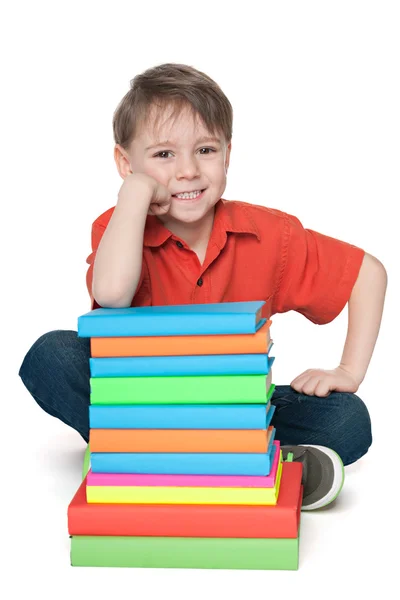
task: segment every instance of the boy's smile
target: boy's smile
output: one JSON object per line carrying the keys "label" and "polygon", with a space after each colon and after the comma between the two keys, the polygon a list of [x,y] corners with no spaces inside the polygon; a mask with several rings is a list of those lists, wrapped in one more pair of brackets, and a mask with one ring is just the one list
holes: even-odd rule
{"label": "boy's smile", "polygon": [[[172,195],[170,211],[164,215],[158,217],[168,229],[185,240],[190,246],[209,236],[211,232],[215,205],[222,196],[226,186],[226,176],[232,143],[227,143],[222,133],[214,135],[208,131],[198,115],[194,117],[190,108],[183,108],[174,119],[172,115],[172,106],[162,109],[152,106],[145,122],[139,129],[128,152],[121,151],[126,160],[120,172],[121,176],[126,176],[131,172],[144,172],[166,186]],[[156,128],[156,118],[160,119],[160,126]]]}
{"label": "boy's smile", "polygon": [[190,192],[184,192],[177,194],[173,194],[173,197],[177,199],[178,200],[185,202],[191,202],[199,200],[204,197],[204,192],[207,190],[205,189],[201,190],[198,190]]}

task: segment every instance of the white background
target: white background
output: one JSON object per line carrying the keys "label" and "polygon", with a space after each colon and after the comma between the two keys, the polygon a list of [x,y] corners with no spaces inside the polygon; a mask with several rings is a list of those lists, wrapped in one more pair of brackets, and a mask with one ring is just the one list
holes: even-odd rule
{"label": "white background", "polygon": [[[79,598],[141,597],[146,598],[241,598],[250,594],[267,597],[336,598],[385,593],[394,580],[394,552],[398,552],[399,512],[394,487],[398,485],[398,266],[399,144],[400,132],[399,45],[400,4],[386,1],[245,2],[236,6],[229,2],[70,2],[15,2],[1,9],[0,46],[2,61],[1,124],[2,286],[2,480],[4,512],[1,543],[5,570],[1,585],[10,586],[4,597]],[[68,505],[79,484],[84,444],[78,434],[40,410],[18,377],[19,365],[31,345],[41,334],[53,329],[76,329],[77,317],[91,309],[85,283],[92,221],[115,203],[121,183],[113,159],[112,114],[136,73],[163,62],[187,63],[212,76],[226,93],[234,108],[233,147],[225,198],[262,204],[297,215],[304,226],[358,245],[381,260],[388,271],[389,283],[382,327],[367,376],[358,391],[371,413],[374,443],[367,455],[346,471],[346,485],[334,506],[318,513],[303,513],[299,572],[88,569],[70,568],[66,514]],[[311,367],[334,368],[340,361],[347,325],[347,307],[333,323],[318,327],[296,313],[274,316],[272,330],[275,346],[274,382],[281,385]]]}

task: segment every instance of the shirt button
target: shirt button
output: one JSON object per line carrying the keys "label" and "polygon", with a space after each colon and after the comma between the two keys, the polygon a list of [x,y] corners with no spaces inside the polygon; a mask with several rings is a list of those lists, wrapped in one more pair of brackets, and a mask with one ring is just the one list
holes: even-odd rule
{"label": "shirt button", "polygon": [[203,284],[203,279],[200,277],[197,282],[198,287],[199,286],[202,286]]}
{"label": "shirt button", "polygon": [[179,241],[177,241],[176,244],[178,248],[183,248],[183,244]]}

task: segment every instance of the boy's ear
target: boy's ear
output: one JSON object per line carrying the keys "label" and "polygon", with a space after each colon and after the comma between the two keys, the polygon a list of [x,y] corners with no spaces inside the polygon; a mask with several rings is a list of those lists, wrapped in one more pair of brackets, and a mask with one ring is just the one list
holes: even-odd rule
{"label": "boy's ear", "polygon": [[124,179],[132,173],[130,165],[130,161],[128,156],[125,150],[118,144],[116,144],[114,150],[114,158],[117,168],[118,172],[122,179]]}

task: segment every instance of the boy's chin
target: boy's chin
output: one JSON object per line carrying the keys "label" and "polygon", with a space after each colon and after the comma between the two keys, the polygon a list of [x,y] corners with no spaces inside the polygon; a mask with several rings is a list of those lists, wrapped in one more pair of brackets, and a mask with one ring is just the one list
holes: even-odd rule
{"label": "boy's chin", "polygon": [[191,207],[179,205],[179,206],[172,204],[170,210],[165,217],[169,218],[173,218],[181,222],[192,223],[202,219],[211,212],[214,212],[215,205],[208,205],[200,204],[196,206],[192,205]]}

